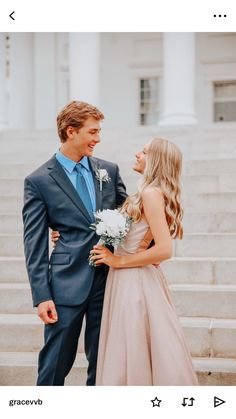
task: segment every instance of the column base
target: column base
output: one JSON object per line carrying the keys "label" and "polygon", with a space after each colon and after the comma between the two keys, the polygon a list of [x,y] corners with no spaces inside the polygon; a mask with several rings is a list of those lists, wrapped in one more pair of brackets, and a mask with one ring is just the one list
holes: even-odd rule
{"label": "column base", "polygon": [[159,126],[165,126],[184,125],[195,125],[198,123],[197,119],[194,114],[184,114],[178,113],[180,114],[171,114],[167,115],[163,114],[163,115],[158,123]]}

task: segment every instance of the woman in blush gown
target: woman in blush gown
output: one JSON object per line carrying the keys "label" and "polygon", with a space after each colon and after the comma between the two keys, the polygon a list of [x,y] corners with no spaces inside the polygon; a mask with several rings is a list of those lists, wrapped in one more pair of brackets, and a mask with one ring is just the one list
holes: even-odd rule
{"label": "woman in blush gown", "polygon": [[[106,286],[99,345],[96,385],[136,386],[167,385],[194,385],[198,384],[191,357],[168,287],[160,266],[161,262],[172,257],[172,240],[176,238],[181,239],[183,232],[181,223],[183,213],[180,201],[180,179],[182,163],[182,155],[177,146],[167,140],[153,139],[142,151],[136,155],[137,161],[135,170],[144,173],[136,193],[127,198],[122,208],[124,212],[133,218],[133,223],[123,246],[119,246],[113,255],[105,246],[98,245],[93,248],[93,259],[97,266],[103,262],[110,267]],[[153,240],[153,245],[149,246]]]}

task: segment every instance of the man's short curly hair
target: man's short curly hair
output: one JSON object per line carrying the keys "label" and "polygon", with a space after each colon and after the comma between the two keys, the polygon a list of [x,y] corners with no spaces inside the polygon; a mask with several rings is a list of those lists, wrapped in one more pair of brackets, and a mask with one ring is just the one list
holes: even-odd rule
{"label": "man's short curly hair", "polygon": [[62,142],[66,142],[67,138],[67,134],[66,132],[68,127],[71,126],[79,129],[83,127],[84,123],[88,118],[92,117],[98,120],[103,120],[104,116],[102,112],[96,107],[85,102],[76,101],[72,101],[63,108],[60,112],[57,117],[57,124],[58,134]]}

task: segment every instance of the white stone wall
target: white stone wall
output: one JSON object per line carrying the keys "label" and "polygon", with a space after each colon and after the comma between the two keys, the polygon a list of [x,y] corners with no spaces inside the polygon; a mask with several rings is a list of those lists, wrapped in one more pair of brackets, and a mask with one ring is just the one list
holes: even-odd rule
{"label": "white stone wall", "polygon": [[236,33],[198,33],[196,36],[196,47],[197,63],[196,72],[197,76],[196,97],[196,101],[197,113],[199,117],[199,121],[204,125],[212,124],[213,118],[213,81],[230,80],[236,80]]}
{"label": "white stone wall", "polygon": [[107,125],[116,128],[132,128],[137,126],[139,122],[138,93],[139,86],[138,82],[140,77],[162,76],[161,70],[162,64],[162,33],[114,33],[112,34],[102,34],[101,41],[101,103],[107,118]]}

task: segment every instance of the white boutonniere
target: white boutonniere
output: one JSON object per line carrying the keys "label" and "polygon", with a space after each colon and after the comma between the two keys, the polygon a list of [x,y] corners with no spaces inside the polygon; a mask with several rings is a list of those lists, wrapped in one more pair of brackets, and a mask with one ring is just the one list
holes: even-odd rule
{"label": "white boutonniere", "polygon": [[96,178],[99,182],[100,186],[100,191],[102,191],[102,182],[109,182],[111,179],[108,174],[108,173],[106,169],[97,168],[95,172]]}

